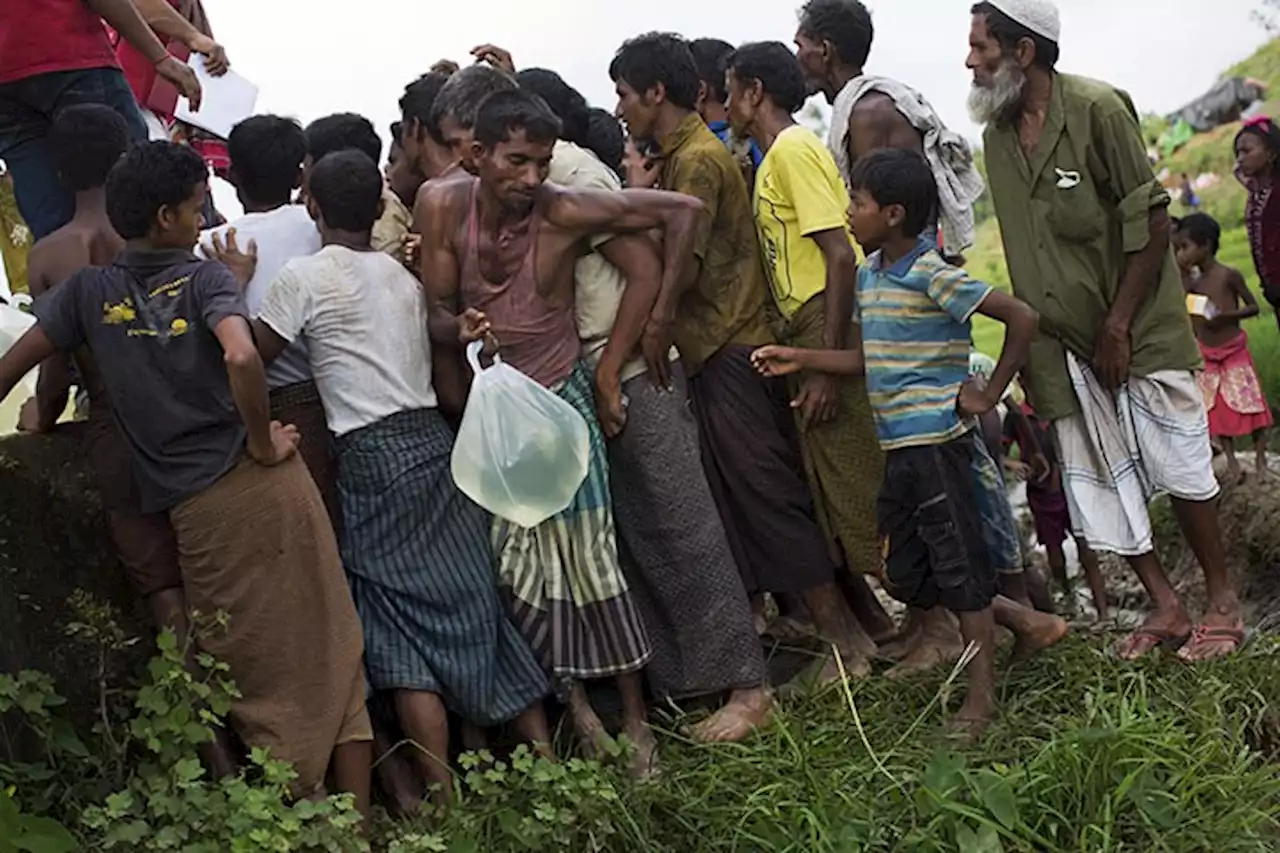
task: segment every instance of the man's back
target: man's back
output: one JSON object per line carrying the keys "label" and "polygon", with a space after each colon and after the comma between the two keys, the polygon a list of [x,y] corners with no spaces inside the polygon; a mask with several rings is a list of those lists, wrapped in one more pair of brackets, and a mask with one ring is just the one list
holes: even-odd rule
{"label": "man's back", "polygon": [[258,318],[287,341],[304,338],[330,430],[338,436],[402,411],[436,407],[436,397],[431,382],[431,349],[428,337],[425,295],[416,278],[387,254],[329,245],[313,256],[293,260],[281,272],[262,305]]}
{"label": "man's back", "polygon": [[242,456],[245,431],[235,408],[220,346],[211,331],[225,318],[246,315],[237,283],[222,264],[201,262],[184,250],[144,251],[127,249],[109,266],[84,269],[36,303],[36,313],[50,340],[63,351],[85,346],[92,350],[118,421],[134,452],[144,512],[165,511],[214,482]]}
{"label": "man's back", "polygon": [[681,192],[702,200],[705,206],[694,242],[694,253],[701,263],[698,282],[683,296],[677,318],[676,343],[684,359],[697,367],[728,343],[755,345],[771,342],[767,286],[759,252],[756,229],[745,181],[732,155],[695,112],[690,114],[663,144],[666,157],[660,181],[661,188]]}

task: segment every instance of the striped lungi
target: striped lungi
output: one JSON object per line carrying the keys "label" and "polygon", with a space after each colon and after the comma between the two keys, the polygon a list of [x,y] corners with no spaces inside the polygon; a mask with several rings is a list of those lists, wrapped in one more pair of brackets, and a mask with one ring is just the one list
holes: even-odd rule
{"label": "striped lungi", "polygon": [[366,667],[373,690],[421,690],[439,694],[450,709],[477,725],[490,726],[512,719],[547,693],[547,681],[530,648],[508,617],[492,572],[488,514],[458,491],[449,470],[454,435],[436,409],[401,412],[338,438],[339,485],[345,529],[342,544],[343,561],[364,629]]}
{"label": "striped lungi", "polygon": [[1220,491],[1213,469],[1208,422],[1201,391],[1192,372],[1183,370],[1160,371],[1143,377],[1131,376],[1117,392],[1104,389],[1088,364],[1067,353],[1068,368],[1080,411],[1052,423],[1062,462],[1063,479],[1075,536],[1084,539],[1093,550],[1134,557],[1151,552],[1154,547],[1148,504],[1158,493],[1193,502],[1212,500]]}
{"label": "striped lungi", "polygon": [[696,424],[689,406],[684,375],[678,364],[672,364],[672,390],[658,389],[647,375],[637,376],[622,385],[628,401],[626,427],[609,445],[613,503],[624,567],[653,644],[653,656],[645,672],[653,692],[660,699],[679,699],[759,686],[766,681],[765,663],[748,598],[703,470]]}
{"label": "striped lungi", "polygon": [[589,473],[568,508],[535,528],[526,528],[495,518],[492,532],[500,582],[509,593],[513,617],[533,647],[561,695],[571,681],[612,676],[637,671],[645,665],[651,654],[648,636],[620,566],[614,524],[605,441],[596,417],[591,379],[581,361],[556,392],[582,415],[590,429]]}
{"label": "striped lungi", "polygon": [[[878,571],[881,560],[877,526],[877,498],[884,475],[884,455],[878,441],[864,376],[840,376],[837,415],[832,421],[802,428],[799,409],[795,413],[805,471],[813,494],[815,514],[833,552],[840,554],[851,571],[871,574]],[[819,293],[804,304],[788,321],[782,340],[789,345],[809,349],[824,349],[825,293]],[[790,378],[789,389],[794,397],[804,380],[801,375]]]}
{"label": "striped lungi", "polygon": [[296,456],[270,469],[246,458],[208,488],[169,511],[176,535],[187,607],[208,619],[225,612],[227,623],[198,633],[199,648],[227,664],[240,696],[232,705],[229,722],[249,747],[269,748],[272,758],[291,763],[299,777],[294,792],[305,797],[321,788],[335,745],[373,739],[365,701],[361,627],[342,569],[334,536],[316,487],[301,460]]}

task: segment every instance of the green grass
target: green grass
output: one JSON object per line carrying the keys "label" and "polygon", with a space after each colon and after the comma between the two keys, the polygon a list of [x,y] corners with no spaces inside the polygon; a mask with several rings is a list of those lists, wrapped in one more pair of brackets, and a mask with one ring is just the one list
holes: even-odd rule
{"label": "green grass", "polygon": [[[943,672],[898,684],[875,678],[815,700],[785,706],[775,725],[742,745],[698,746],[674,734],[664,737],[662,781],[637,788],[613,770],[603,770],[599,784],[581,785],[580,810],[563,849],[634,853],[853,853],[864,851],[1078,853],[1234,853],[1274,851],[1280,843],[1280,770],[1271,761],[1279,744],[1280,674],[1273,641],[1261,640],[1231,661],[1191,669],[1167,658],[1130,666],[1112,660],[1096,641],[1075,638],[1001,680],[999,722],[980,744],[967,747],[944,734],[942,701],[956,705]],[[500,810],[477,820],[495,793],[468,800],[433,829],[438,846],[412,849],[508,851],[558,849],[530,843],[517,818]],[[536,782],[524,793],[549,805],[556,795],[539,795]]]}

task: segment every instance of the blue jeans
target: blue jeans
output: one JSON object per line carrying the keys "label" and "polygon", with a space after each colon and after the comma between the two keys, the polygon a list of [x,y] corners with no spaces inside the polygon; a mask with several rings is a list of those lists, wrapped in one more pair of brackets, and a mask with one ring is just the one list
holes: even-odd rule
{"label": "blue jeans", "polygon": [[13,175],[15,197],[21,213],[37,241],[67,223],[74,213],[74,195],[62,186],[46,138],[56,111],[66,106],[93,103],[113,107],[125,120],[134,143],[147,141],[147,130],[132,92],[121,71],[109,67],[42,74],[0,85],[0,155]]}

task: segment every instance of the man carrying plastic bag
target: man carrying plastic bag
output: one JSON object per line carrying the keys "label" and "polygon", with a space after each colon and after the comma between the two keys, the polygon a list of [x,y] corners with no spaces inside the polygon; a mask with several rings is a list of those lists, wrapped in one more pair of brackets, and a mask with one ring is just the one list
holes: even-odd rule
{"label": "man carrying plastic bag", "polygon": [[520,91],[490,95],[476,117],[473,151],[478,179],[430,187],[418,201],[415,217],[422,235],[422,279],[429,293],[431,338],[439,346],[455,346],[494,335],[503,361],[557,394],[581,414],[589,429],[588,474],[567,509],[532,529],[501,519],[495,520],[494,541],[500,581],[510,594],[514,617],[547,668],[560,697],[568,702],[579,739],[589,754],[600,750],[609,739],[582,686],[584,680],[616,676],[624,707],[623,731],[638,748],[632,767],[637,776],[650,775],[656,763],[656,743],[647,726],[640,671],[650,656],[649,641],[618,562],[604,439],[596,418],[590,374],[582,365],[573,309],[574,263],[592,234],[664,229],[665,277],[681,280],[690,257],[691,239],[701,203],[691,197],[654,191],[601,192],[574,191],[543,183],[561,127],[542,101]]}

